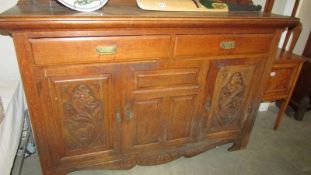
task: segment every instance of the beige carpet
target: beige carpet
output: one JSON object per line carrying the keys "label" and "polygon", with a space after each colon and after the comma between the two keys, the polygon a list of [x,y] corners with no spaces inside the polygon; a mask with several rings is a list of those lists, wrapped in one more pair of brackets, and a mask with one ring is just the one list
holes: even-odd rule
{"label": "beige carpet", "polygon": [[[284,117],[279,129],[275,131],[272,129],[277,110],[276,108],[270,107],[269,111],[259,113],[253,130],[248,148],[244,150],[232,152],[228,152],[227,149],[230,145],[225,145],[191,158],[182,158],[165,164],[154,166],[137,166],[129,170],[95,170],[81,171],[70,173],[70,175],[311,175],[311,111],[307,114],[302,122],[297,121],[289,117]],[[37,156],[36,154],[26,159],[21,175],[41,175],[41,171]]]}

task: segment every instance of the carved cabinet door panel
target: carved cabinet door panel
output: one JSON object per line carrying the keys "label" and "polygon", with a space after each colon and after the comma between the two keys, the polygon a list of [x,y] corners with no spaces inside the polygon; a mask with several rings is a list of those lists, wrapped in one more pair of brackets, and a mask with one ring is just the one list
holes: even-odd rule
{"label": "carved cabinet door panel", "polygon": [[118,119],[115,120],[115,110],[118,103],[114,98],[118,96],[116,92],[117,84],[115,80],[114,66],[67,66],[65,67],[51,67],[39,69],[37,71],[39,75],[38,86],[42,102],[41,106],[45,114],[44,118],[49,126],[50,135],[49,143],[54,165],[58,164],[62,166],[78,160],[81,162],[92,160],[105,156],[108,157],[118,153],[117,149],[118,145],[117,135]]}
{"label": "carved cabinet door panel", "polygon": [[203,61],[199,60],[195,61],[180,61],[179,64],[171,64],[167,62],[154,63],[152,66],[148,66],[140,64],[132,65],[128,66],[125,84],[126,89],[125,106],[125,119],[124,128],[125,130],[123,139],[125,152],[145,149],[146,150],[159,149],[165,144],[175,146],[192,140],[194,124],[198,108],[199,100],[203,99],[203,93],[204,89],[202,85],[205,81],[204,77],[206,73]]}
{"label": "carved cabinet door panel", "polygon": [[218,137],[232,137],[239,134],[243,126],[245,120],[252,105],[252,100],[256,94],[258,86],[260,82],[265,60],[264,58],[247,58],[243,59],[225,59],[213,60],[210,62],[210,66],[207,78],[207,82],[205,92],[206,93],[203,108],[203,115],[205,118],[205,128],[204,137],[206,134],[211,137],[215,136]]}

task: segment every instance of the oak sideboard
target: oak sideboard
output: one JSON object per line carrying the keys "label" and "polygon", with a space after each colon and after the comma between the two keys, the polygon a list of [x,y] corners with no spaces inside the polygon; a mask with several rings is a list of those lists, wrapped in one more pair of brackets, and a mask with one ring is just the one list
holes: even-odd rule
{"label": "oak sideboard", "polygon": [[89,13],[81,13],[70,10],[53,1],[43,0],[30,1],[21,0],[16,6],[0,15],[0,29],[13,37],[30,113],[41,164],[44,175],[60,175],[86,168],[128,169],[138,165],[154,165],[164,163],[182,157],[191,157],[222,144],[233,143],[231,150],[238,150],[246,147],[275,57],[281,33],[287,28],[293,28],[299,23],[299,19],[258,12],[230,12],[226,13],[198,12],[165,12],[145,11],[138,8],[134,1],[111,0],[106,6],[98,11]]}

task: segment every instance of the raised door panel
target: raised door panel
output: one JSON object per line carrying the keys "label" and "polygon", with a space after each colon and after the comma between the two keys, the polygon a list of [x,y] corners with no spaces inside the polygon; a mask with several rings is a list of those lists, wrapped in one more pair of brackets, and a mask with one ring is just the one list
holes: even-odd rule
{"label": "raised door panel", "polygon": [[172,140],[190,137],[190,131],[193,118],[194,114],[194,109],[193,105],[196,103],[197,99],[197,95],[195,94],[196,95],[180,96],[172,97],[171,100],[171,111],[170,109],[171,114],[169,119],[167,136],[167,140]]}
{"label": "raised door panel", "polygon": [[132,150],[145,149],[147,150],[160,148],[164,145],[179,145],[191,141],[193,134],[194,122],[197,113],[199,101],[203,96],[201,95],[204,90],[202,83],[204,83],[204,65],[203,61],[180,61],[181,64],[159,63],[152,66],[134,65],[128,67],[125,86],[127,89],[124,111],[126,120],[125,125],[124,146],[126,151]]}
{"label": "raised door panel", "polygon": [[162,109],[162,104],[161,99],[152,99],[148,100],[136,101],[133,104],[133,113],[135,116],[135,118],[133,118],[134,126],[133,141],[133,145],[142,145],[149,144],[158,143],[159,139],[161,123],[159,115],[161,113]]}
{"label": "raised door panel", "polygon": [[[62,163],[66,164],[77,160],[84,161],[111,154],[116,152],[115,143],[115,139],[117,135],[115,131],[114,112],[113,91],[114,85],[112,81],[112,72],[106,71],[101,67],[83,68],[85,67],[64,67],[62,68],[50,68],[44,69],[45,78],[41,82],[41,96],[43,109],[46,110],[46,117],[54,124],[49,124],[49,129],[52,133],[49,145],[53,156],[53,160],[54,164]],[[93,70],[88,72],[88,69]]]}
{"label": "raised door panel", "polygon": [[207,119],[205,124],[206,128],[205,131],[210,137],[214,136],[225,137],[234,136],[240,132],[243,126],[243,124],[247,116],[248,109],[253,97],[257,91],[258,86],[260,82],[261,77],[265,60],[266,59],[256,58],[254,59],[246,59],[224,60],[214,60],[210,65],[209,75],[207,79],[206,94],[204,108]]}

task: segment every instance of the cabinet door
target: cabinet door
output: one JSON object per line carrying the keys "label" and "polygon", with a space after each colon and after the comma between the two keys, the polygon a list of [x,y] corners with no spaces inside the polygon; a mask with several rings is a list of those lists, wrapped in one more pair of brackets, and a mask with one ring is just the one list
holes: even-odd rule
{"label": "cabinet door", "polygon": [[148,150],[160,148],[164,144],[168,146],[183,144],[192,140],[194,124],[198,108],[199,100],[203,98],[202,94],[203,90],[204,77],[206,73],[203,61],[194,61],[180,61],[179,64],[162,63],[156,64],[148,64],[133,65],[128,67],[126,80],[125,82],[126,94],[124,110],[125,116],[124,149],[127,151],[140,150],[144,149]]}
{"label": "cabinet door", "polygon": [[220,137],[228,137],[238,135],[248,114],[248,109],[251,104],[260,82],[264,64],[266,59],[260,58],[247,58],[245,59],[237,59],[211,60],[209,72],[207,78],[207,83],[205,91],[206,93],[204,107],[204,115],[206,119],[205,128],[205,135]]}
{"label": "cabinet door", "polygon": [[[39,77],[41,78],[38,85],[42,102],[41,106],[45,114],[44,118],[48,124],[50,133],[49,144],[54,164],[66,165],[66,163],[77,161],[91,160],[105,156],[113,154],[117,152],[116,137],[118,132],[113,130],[119,125],[114,121],[115,117],[120,117],[120,114],[115,114],[115,110],[118,102],[113,100],[117,83],[113,81],[117,78],[113,74],[114,66],[68,66],[66,67],[51,67],[38,70]],[[119,122],[118,118],[116,121]]]}

